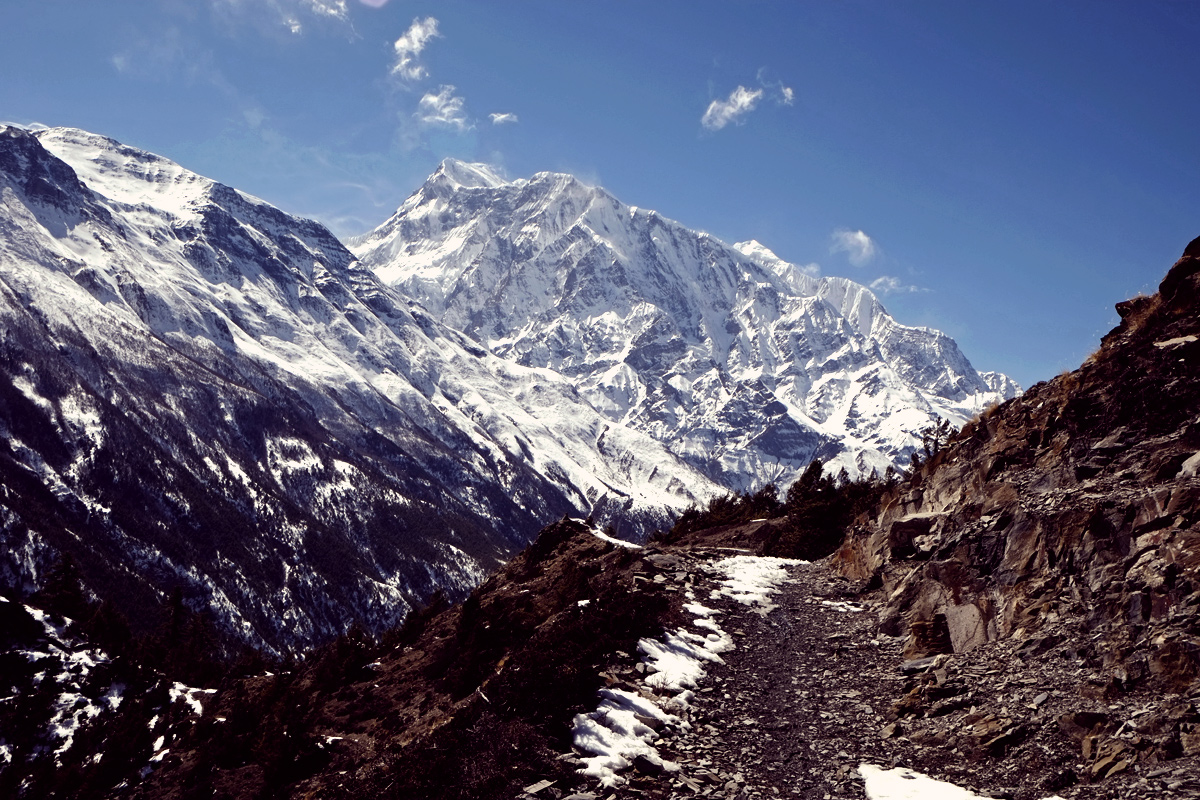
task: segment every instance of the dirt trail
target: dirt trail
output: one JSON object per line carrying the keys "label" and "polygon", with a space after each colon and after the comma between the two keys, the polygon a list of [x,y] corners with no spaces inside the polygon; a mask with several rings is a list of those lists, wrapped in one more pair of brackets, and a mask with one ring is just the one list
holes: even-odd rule
{"label": "dirt trail", "polygon": [[[595,798],[797,798],[830,800],[866,797],[858,766],[865,762],[886,768],[905,766],[987,796],[1031,800],[1057,795],[1067,798],[1200,797],[1195,758],[1119,768],[1118,754],[1105,769],[1094,771],[1103,754],[1082,758],[1079,743],[1063,733],[1062,712],[1082,706],[1116,710],[1117,706],[1078,698],[1084,668],[1070,661],[1025,663],[1027,654],[998,642],[968,653],[904,662],[901,639],[878,634],[876,608],[853,592],[854,587],[819,563],[789,566],[790,579],[771,600],[779,607],[767,613],[712,594],[719,577],[710,566],[729,552],[697,550],[674,554],[683,562],[652,579],[721,612],[716,619],[737,645],[702,679],[687,715],[690,730],[664,729],[656,745],[662,757],[681,764],[681,771],[656,774],[653,768],[629,770],[627,785],[595,792]],[[635,655],[611,671],[614,682],[631,688],[641,686]]]}
{"label": "dirt trail", "polygon": [[734,637],[737,648],[723,655],[725,664],[714,666],[697,696],[691,720],[694,730],[662,741],[658,750],[666,757],[680,762],[694,786],[681,779],[675,793],[684,796],[839,798],[864,797],[856,767],[865,760],[892,766],[889,749],[879,735],[887,722],[879,705],[894,694],[900,643],[874,636],[874,615],[846,597],[848,587],[819,566],[801,565],[789,568],[793,583],[784,584],[773,600],[780,608],[765,614],[725,598],[710,600],[703,581],[695,593],[708,605],[723,611],[719,624]]}

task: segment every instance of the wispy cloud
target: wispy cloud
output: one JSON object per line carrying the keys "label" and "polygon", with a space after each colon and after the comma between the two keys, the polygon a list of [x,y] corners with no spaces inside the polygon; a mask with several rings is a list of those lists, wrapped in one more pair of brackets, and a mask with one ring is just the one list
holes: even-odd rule
{"label": "wispy cloud", "polygon": [[240,28],[246,25],[255,26],[264,31],[281,28],[294,35],[304,34],[306,21],[311,20],[321,23],[332,22],[348,28],[350,24],[348,0],[209,0],[208,4],[216,19],[232,28]]}
{"label": "wispy cloud", "polygon": [[928,291],[913,284],[905,284],[898,277],[884,275],[876,279],[869,284],[869,288],[878,294],[887,295],[906,293],[914,293]]}
{"label": "wispy cloud", "polygon": [[758,70],[756,77],[759,87],[752,89],[739,84],[726,99],[719,99],[711,101],[700,121],[705,129],[714,131],[719,130],[731,123],[741,124],[744,117],[756,108],[761,101],[768,99],[781,106],[792,106],[795,99],[795,91],[781,81],[769,78],[769,68],[763,67]]}
{"label": "wispy cloud", "polygon": [[859,267],[866,265],[878,256],[879,248],[875,241],[861,230],[838,229],[833,232],[830,253],[845,252],[850,263]]}
{"label": "wispy cloud", "polygon": [[130,43],[110,58],[110,63],[123,77],[160,82],[181,79],[189,85],[212,85],[231,96],[236,95],[236,90],[217,65],[217,60],[212,50],[201,46],[178,26],[172,26],[151,35],[145,35]]}
{"label": "wispy cloud", "polygon": [[780,80],[771,78],[771,70],[764,66],[758,70],[756,77],[759,85],[777,105],[793,106],[795,93],[791,87],[787,86]]}
{"label": "wispy cloud", "polygon": [[[460,133],[475,128],[474,122],[467,115],[465,98],[457,94],[455,85],[441,84],[434,90],[426,90],[417,103],[416,110],[410,114],[407,109],[401,113],[397,140],[406,151],[421,146],[424,140],[424,128],[435,127],[454,129]],[[429,78],[431,74],[420,57],[432,39],[441,38],[438,20],[434,17],[414,18],[409,28],[394,42],[394,61],[390,71],[397,89],[410,89],[416,84]],[[491,114],[493,125],[516,121],[516,114]]]}
{"label": "wispy cloud", "polygon": [[515,113],[490,113],[489,117],[493,125],[501,125],[519,122],[518,117]]}
{"label": "wispy cloud", "polygon": [[701,119],[701,123],[704,128],[715,131],[723,128],[731,122],[740,124],[740,119],[755,108],[765,92],[761,89],[752,90],[740,85],[724,100],[713,100],[708,107]]}
{"label": "wispy cloud", "polygon": [[465,99],[454,94],[456,87],[452,85],[441,85],[436,92],[428,92],[420,99],[415,117],[424,124],[452,127],[462,131],[471,127],[465,111]]}
{"label": "wispy cloud", "polygon": [[394,42],[395,61],[391,70],[392,75],[406,82],[415,82],[428,78],[429,72],[419,58],[429,41],[440,36],[438,29],[438,21],[431,16],[424,19],[414,19],[410,27]]}
{"label": "wispy cloud", "polygon": [[120,75],[127,79],[157,83],[181,82],[188,86],[211,86],[221,93],[231,105],[236,108],[250,128],[258,128],[266,118],[266,112],[256,99],[242,91],[236,83],[230,80],[218,65],[216,56],[212,50],[202,47],[178,26],[173,26],[134,41],[110,58],[110,62]]}
{"label": "wispy cloud", "polygon": [[50,126],[36,121],[21,123],[5,120],[0,120],[0,127],[14,127],[33,132],[49,129]]}
{"label": "wispy cloud", "polygon": [[348,21],[348,15],[347,2],[344,0],[305,0],[307,6],[313,13],[341,21]]}

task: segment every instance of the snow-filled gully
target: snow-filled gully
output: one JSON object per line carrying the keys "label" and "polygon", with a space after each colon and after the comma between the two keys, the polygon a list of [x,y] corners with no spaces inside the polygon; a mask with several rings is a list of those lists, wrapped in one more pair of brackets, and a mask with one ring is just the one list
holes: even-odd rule
{"label": "snow-filled gully", "polygon": [[[580,772],[597,780],[601,793],[593,796],[607,800],[623,797],[632,776],[653,776],[671,783],[677,789],[668,796],[757,797],[810,796],[803,774],[791,776],[759,762],[758,768],[767,770],[758,776],[721,774],[712,762],[704,758],[689,766],[661,755],[658,744],[668,730],[680,737],[723,739],[726,732],[707,724],[699,731],[687,713],[696,708],[697,692],[713,693],[713,688],[701,688],[714,665],[726,663],[722,656],[737,647],[727,628],[744,637],[737,615],[758,614],[765,620],[779,608],[771,599],[796,580],[790,574],[809,562],[778,558],[738,555],[711,558],[694,566],[710,580],[705,602],[725,605],[725,612],[704,604],[698,596],[700,583],[684,586],[684,610],[692,615],[691,626],[667,632],[661,639],[642,639],[639,643],[640,660],[635,670],[642,676],[635,690],[611,687],[600,690],[597,710],[574,717],[573,743],[582,764]],[[858,790],[832,797],[864,797],[870,800],[983,800],[981,795],[910,769],[877,765],[860,756],[852,785]],[[857,614],[866,610],[851,602],[809,598],[803,601],[836,614]],[[743,638],[742,645],[753,648],[755,643]],[[731,688],[727,682],[716,691]]]}

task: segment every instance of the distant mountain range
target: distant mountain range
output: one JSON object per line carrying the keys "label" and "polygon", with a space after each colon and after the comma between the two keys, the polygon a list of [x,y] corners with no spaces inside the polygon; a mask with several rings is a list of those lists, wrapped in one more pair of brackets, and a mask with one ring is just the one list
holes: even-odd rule
{"label": "distant mountain range", "polygon": [[178,587],[193,606],[213,608],[228,629],[261,646],[291,651],[328,638],[356,621],[374,630],[392,625],[439,587],[459,595],[527,542],[543,524],[571,513],[615,521],[629,535],[667,523],[672,512],[720,491],[648,435],[609,422],[558,375],[496,358],[381,282],[320,224],[295,217],[155,156],[79,130],[54,129],[31,133],[10,126],[0,131],[0,571],[5,591],[29,591],[63,552],[73,554],[94,591],[121,601],[135,617]]}
{"label": "distant mountain range", "polygon": [[941,417],[956,422],[1017,390],[1004,376],[977,374],[948,336],[895,323],[867,289],[841,278],[811,278],[754,243],[731,247],[559,174],[506,183],[485,167],[449,161],[380,228],[347,248],[322,227],[137,149],[79,130],[1,128],[0,137],[0,592],[26,596],[65,554],[73,556],[90,590],[137,621],[177,591],[192,609],[211,609],[223,631],[270,652],[299,652],[358,623],[375,632],[391,626],[438,588],[460,596],[553,519],[585,515],[632,538],[666,525],[676,512],[727,490],[788,481],[815,456],[860,473],[904,463],[922,429]]}
{"label": "distant mountain range", "polygon": [[382,227],[350,242],[351,248],[379,277],[497,355],[526,366],[552,369],[569,380],[590,404],[612,421],[652,435],[713,481],[742,491],[772,481],[787,485],[814,457],[856,475],[907,464],[923,429],[944,418],[957,427],[988,406],[1019,394],[1019,386],[1002,374],[976,372],[951,338],[941,332],[898,324],[867,288],[841,277],[815,278],[753,241],[732,246],[649,211],[623,204],[605,191],[564,174],[540,173],[527,180],[506,181],[485,165],[448,160]]}

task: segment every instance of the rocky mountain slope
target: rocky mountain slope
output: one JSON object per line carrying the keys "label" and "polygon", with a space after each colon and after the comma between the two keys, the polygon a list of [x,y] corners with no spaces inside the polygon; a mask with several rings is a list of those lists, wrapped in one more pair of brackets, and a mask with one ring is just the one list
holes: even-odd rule
{"label": "rocky mountain slope", "polygon": [[[847,491],[824,477],[801,481],[782,505],[770,492],[716,503],[641,550],[607,541],[579,522],[564,519],[457,607],[432,607],[377,643],[347,638],[290,674],[231,677],[203,708],[164,734],[165,755],[117,796],[185,797],[194,787],[239,796],[599,798],[701,796],[883,797],[887,781],[934,791],[911,768],[980,793],[961,797],[1076,798],[1200,797],[1200,650],[1197,646],[1196,536],[1200,513],[1199,439],[1200,249],[1198,242],[1170,272],[1157,295],[1120,304],[1123,320],[1088,363],[971,421],[901,483],[871,487],[871,502],[832,557],[810,564],[761,559],[815,522],[812,494]],[[747,558],[751,571],[787,573],[755,587],[738,582],[728,565]],[[89,751],[74,754],[88,776]]]}
{"label": "rocky mountain slope", "polygon": [[[1187,663],[1197,643],[1157,641],[1156,627],[1189,614],[1200,598],[1200,578],[1195,561],[1200,509],[1200,239],[1167,274],[1157,294],[1119,303],[1121,322],[1081,368],[1030,388],[1025,395],[968,423],[936,456],[927,461],[874,518],[858,529],[838,557],[848,575],[881,579],[891,593],[896,622],[919,626],[910,649],[916,654],[947,640],[957,652],[1017,633],[1032,635],[1047,615],[1070,607],[1082,611],[1089,631],[1123,630],[1125,647],[1141,642],[1143,660],[1165,647]],[[1131,653],[1096,653],[1119,667]],[[1105,648],[1118,643],[1106,635]]]}
{"label": "rocky mountain slope", "polygon": [[[1067,677],[1062,691],[1078,703],[1057,720],[1062,732],[1082,744],[1082,757],[1073,769],[1090,781],[1135,768],[1148,773],[1182,755],[1200,755],[1196,698],[1200,696],[1200,299],[1200,240],[1195,240],[1169,272],[1155,295],[1119,303],[1121,322],[1081,368],[1030,388],[1024,396],[972,421],[857,528],[837,555],[837,566],[848,576],[881,586],[883,632],[903,636],[908,657],[1008,649],[1018,662],[1052,661]],[[994,713],[995,734],[1030,735],[1013,713]]]}
{"label": "rocky mountain slope", "polygon": [[563,174],[540,173],[527,180],[505,181],[486,166],[448,160],[382,227],[350,243],[355,253],[387,283],[397,287],[496,354],[528,366],[547,367],[563,375],[606,417],[651,434],[709,477],[727,487],[745,490],[773,481],[786,486],[814,457],[855,474],[905,466],[923,428],[945,418],[957,427],[991,403],[1014,396],[1019,387],[1002,375],[977,373],[950,338],[935,330],[899,325],[867,288],[843,278],[815,278],[753,241],[731,246],[649,211],[625,205],[603,190]]}
{"label": "rocky mountain slope", "polygon": [[491,355],[379,281],[321,225],[296,218],[164,159],[82,131],[55,128],[34,133],[7,126],[0,135],[0,586],[17,597],[29,594],[63,554],[74,555],[93,593],[119,603],[138,628],[176,588],[193,609],[210,608],[228,634],[277,652],[295,651],[337,635],[353,622],[382,631],[439,588],[460,596],[545,525],[566,512],[614,521],[630,535],[668,523],[671,511],[708,498],[717,488],[650,437],[614,423],[592,409],[571,384],[547,370],[523,367]]}

